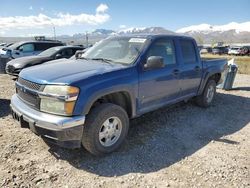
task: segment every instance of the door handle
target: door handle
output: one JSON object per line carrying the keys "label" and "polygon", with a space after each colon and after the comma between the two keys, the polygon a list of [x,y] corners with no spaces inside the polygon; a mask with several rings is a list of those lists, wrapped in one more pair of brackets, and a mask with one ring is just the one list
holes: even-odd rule
{"label": "door handle", "polygon": [[197,72],[201,71],[200,70],[200,67],[199,66],[195,66],[194,70]]}
{"label": "door handle", "polygon": [[173,72],[173,75],[177,76],[180,72],[178,69],[174,69],[176,70],[173,70],[172,74]]}

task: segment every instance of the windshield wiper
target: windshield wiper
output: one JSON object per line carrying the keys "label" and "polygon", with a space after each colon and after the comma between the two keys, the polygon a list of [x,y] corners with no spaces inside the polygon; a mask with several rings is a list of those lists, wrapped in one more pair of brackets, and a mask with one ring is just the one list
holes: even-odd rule
{"label": "windshield wiper", "polygon": [[91,58],[79,57],[76,59],[80,59],[89,60]]}
{"label": "windshield wiper", "polygon": [[110,59],[102,58],[92,58],[91,60],[103,61],[104,62],[110,64],[114,63],[114,61]]}

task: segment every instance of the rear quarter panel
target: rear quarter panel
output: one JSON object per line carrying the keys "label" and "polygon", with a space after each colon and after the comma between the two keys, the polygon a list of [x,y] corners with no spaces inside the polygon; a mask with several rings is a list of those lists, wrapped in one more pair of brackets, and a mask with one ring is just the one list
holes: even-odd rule
{"label": "rear quarter panel", "polygon": [[201,84],[199,89],[198,94],[199,96],[202,93],[205,86],[209,78],[210,77],[215,74],[219,73],[221,74],[226,70],[227,66],[227,60],[225,59],[202,59],[203,68],[203,72]]}

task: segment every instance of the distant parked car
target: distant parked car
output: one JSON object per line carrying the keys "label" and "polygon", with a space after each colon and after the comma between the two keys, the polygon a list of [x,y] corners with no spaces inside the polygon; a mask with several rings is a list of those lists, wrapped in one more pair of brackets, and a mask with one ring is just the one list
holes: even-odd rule
{"label": "distant parked car", "polygon": [[201,54],[212,53],[212,48],[210,47],[203,47],[200,51]]}
{"label": "distant parked car", "polygon": [[0,43],[0,46],[5,46],[7,44],[5,43]]}
{"label": "distant parked car", "polygon": [[239,55],[240,53],[240,48],[242,47],[231,47],[228,52],[228,55]]}
{"label": "distant parked car", "polygon": [[0,57],[5,58],[11,58],[13,59],[21,57],[28,56],[37,55],[43,51],[48,49],[52,47],[58,46],[62,46],[64,45],[62,42],[58,41],[48,41],[44,40],[46,41],[33,41],[19,42],[15,43],[8,47],[3,47],[5,48],[0,49]]}
{"label": "distant parked car", "polygon": [[8,47],[12,45],[14,43],[10,43],[6,44],[5,42],[5,45],[0,45],[0,49]]}
{"label": "distant parked car", "polygon": [[239,51],[239,55],[250,55],[250,46],[244,46],[240,48]]}
{"label": "distant parked car", "polygon": [[226,47],[214,47],[212,50],[212,54],[219,54],[217,55],[227,54],[228,52],[228,48]]}
{"label": "distant parked car", "polygon": [[9,61],[6,66],[6,73],[17,76],[22,69],[29,67],[47,62],[52,60],[64,58],[68,58],[72,57],[75,53],[75,52],[79,50],[83,50],[83,48],[82,47],[72,46],[61,46],[57,47],[53,47],[44,51],[38,55],[36,56],[23,57]]}

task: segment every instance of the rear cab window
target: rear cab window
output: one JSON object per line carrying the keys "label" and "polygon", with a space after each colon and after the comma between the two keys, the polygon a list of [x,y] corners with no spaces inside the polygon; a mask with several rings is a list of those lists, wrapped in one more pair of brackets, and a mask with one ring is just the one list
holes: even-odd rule
{"label": "rear cab window", "polygon": [[192,40],[185,39],[181,39],[180,42],[180,46],[183,60],[184,64],[189,64],[196,63],[197,61],[197,56],[195,46]]}

